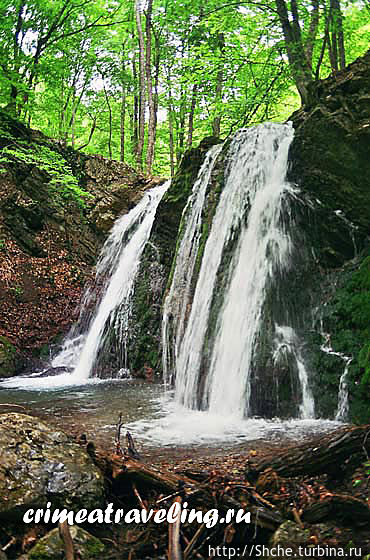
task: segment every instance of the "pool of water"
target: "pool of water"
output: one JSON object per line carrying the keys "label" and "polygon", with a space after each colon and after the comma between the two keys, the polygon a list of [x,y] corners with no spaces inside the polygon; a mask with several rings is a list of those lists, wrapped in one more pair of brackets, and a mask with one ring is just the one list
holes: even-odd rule
{"label": "pool of water", "polygon": [[0,383],[0,405],[10,404],[14,407],[0,406],[0,413],[11,410],[35,415],[62,428],[66,431],[78,435],[83,433],[99,447],[113,451],[117,422],[122,413],[123,430],[122,435],[128,428],[134,438],[140,451],[147,450],[150,455],[157,449],[180,447],[239,447],[252,441],[261,440],[269,442],[290,441],[298,441],[309,435],[320,434],[334,429],[341,425],[339,422],[324,420],[266,420],[261,418],[241,419],[236,416],[224,416],[203,411],[197,411],[186,409],[173,401],[172,394],[165,391],[162,385],[139,380],[91,380],[83,385],[63,385],[60,378],[37,378],[33,377],[12,379]]}

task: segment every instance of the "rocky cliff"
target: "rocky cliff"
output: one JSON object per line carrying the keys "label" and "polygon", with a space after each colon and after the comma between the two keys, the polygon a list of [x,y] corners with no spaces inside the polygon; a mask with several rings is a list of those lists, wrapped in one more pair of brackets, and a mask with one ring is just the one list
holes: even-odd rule
{"label": "rocky cliff", "polygon": [[[320,287],[312,301],[312,309],[318,310],[312,314],[311,333],[307,332],[307,339],[311,344],[312,368],[318,415],[332,415],[336,405],[339,380],[344,371],[346,358],[351,360],[348,372],[350,417],[357,422],[369,421],[370,415],[370,194],[370,52],[358,59],[344,70],[318,83],[312,88],[310,105],[303,108],[292,116],[295,136],[291,150],[291,169],[289,178],[297,184],[310,201],[311,209],[302,224],[313,249],[316,268],[312,283],[314,289]],[[323,344],[342,356],[323,352],[320,348]]]}
{"label": "rocky cliff", "polygon": [[137,203],[145,189],[154,184],[124,164],[97,156],[87,156],[80,152],[65,148],[36,131],[30,129],[1,112],[0,117],[0,299],[0,376],[11,375],[48,351],[49,344],[67,331],[76,316],[76,308],[84,285],[90,276],[100,248],[116,217],[125,212]]}

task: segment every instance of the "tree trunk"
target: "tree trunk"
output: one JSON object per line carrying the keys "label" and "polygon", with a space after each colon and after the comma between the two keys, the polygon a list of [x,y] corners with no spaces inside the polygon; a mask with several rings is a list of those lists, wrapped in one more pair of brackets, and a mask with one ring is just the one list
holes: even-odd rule
{"label": "tree trunk", "polygon": [[142,169],[143,161],[143,153],[145,134],[145,120],[146,98],[145,71],[145,47],[141,21],[140,5],[140,1],[136,0],[135,5],[136,23],[138,35],[139,49],[139,129],[137,149],[137,164],[139,169]]}
{"label": "tree trunk", "polygon": [[221,101],[222,97],[223,72],[222,70],[219,70],[217,74],[216,95],[215,99],[216,103],[216,115],[213,120],[212,125],[212,132],[213,136],[218,137],[220,136],[221,114],[220,116],[219,111],[217,105]]}
{"label": "tree trunk", "polygon": [[132,125],[131,130],[132,132],[131,137],[132,151],[135,161],[137,160],[138,138],[138,134],[139,126],[138,122],[139,116],[139,99],[137,91],[138,91],[138,81],[136,64],[134,58],[132,61],[132,67],[134,83],[133,109],[132,112]]}
{"label": "tree trunk", "polygon": [[319,0],[312,0],[311,5],[312,3],[312,9],[310,19],[310,23],[307,41],[305,46],[307,62],[312,70],[312,63],[313,51],[316,37],[319,23],[319,6],[320,8]]}
{"label": "tree trunk", "polygon": [[175,169],[175,153],[174,138],[173,115],[172,91],[171,86],[171,76],[168,70],[167,80],[168,94],[168,115],[169,137],[170,159],[170,165],[171,179],[174,175]]}
{"label": "tree trunk", "polygon": [[155,107],[153,95],[152,73],[151,62],[151,21],[153,0],[148,0],[146,15],[146,61],[145,66],[148,97],[149,118],[148,127],[148,136],[146,162],[146,171],[148,175],[150,175],[154,158],[155,131],[156,124]]}
{"label": "tree trunk", "polygon": [[334,50],[336,57],[336,69],[340,68],[341,69],[345,68],[345,51],[344,42],[343,25],[343,21],[341,9],[340,4],[340,0],[330,0],[331,19],[332,25],[332,45],[335,44],[335,48]]}
{"label": "tree trunk", "polygon": [[185,114],[186,98],[186,94],[182,88],[181,95],[179,115],[179,119],[177,135],[177,154],[176,152],[177,163],[179,166],[184,150],[185,128]]}
{"label": "tree trunk", "polygon": [[187,142],[188,148],[192,146],[193,139],[194,121],[194,117],[197,99],[197,92],[198,88],[197,84],[194,84],[193,87],[192,92],[191,105],[189,114],[188,129],[188,137]]}
{"label": "tree trunk", "polygon": [[109,99],[108,93],[104,83],[103,87],[107,104],[109,115],[109,127],[108,144],[109,158],[112,159],[112,111]]}
{"label": "tree trunk", "polygon": [[275,0],[278,15],[284,36],[286,49],[292,76],[301,98],[302,104],[308,103],[308,86],[313,81],[311,69],[308,63],[302,40],[300,25],[299,23],[296,2],[292,0],[291,4],[292,22],[290,20],[285,0]]}
{"label": "tree trunk", "polygon": [[121,70],[122,74],[121,83],[122,90],[121,97],[120,126],[120,161],[123,162],[125,161],[125,127],[126,105],[126,91],[125,68],[125,42],[122,43],[121,62]]}

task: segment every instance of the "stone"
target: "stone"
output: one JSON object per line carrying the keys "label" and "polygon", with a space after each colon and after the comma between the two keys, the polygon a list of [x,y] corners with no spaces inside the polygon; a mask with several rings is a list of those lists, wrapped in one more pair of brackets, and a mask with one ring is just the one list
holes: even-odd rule
{"label": "stone", "polygon": [[51,502],[51,509],[64,507],[76,511],[83,508],[90,509],[102,507],[104,495],[104,477],[85,450],[75,443],[63,432],[33,417],[16,413],[0,414],[0,446],[1,452],[0,475],[0,517],[13,518],[18,519],[29,508],[46,507],[47,502]]}
{"label": "stone", "polygon": [[17,354],[16,349],[5,336],[0,336],[0,378],[12,377],[15,373],[17,362]]}
{"label": "stone", "polygon": [[[60,537],[58,527],[48,533],[41,539],[37,543],[30,551],[26,557],[29,560],[61,560],[65,558],[64,545]],[[102,558],[102,554],[104,550],[104,544],[98,539],[79,527],[73,526],[69,528],[74,545],[74,548],[78,558],[81,560],[98,560]]]}
{"label": "stone", "polygon": [[283,551],[289,548],[298,554],[298,546],[306,546],[309,544],[310,534],[310,530],[300,528],[295,522],[288,520],[281,524],[272,537],[269,544],[270,549],[278,547],[280,553],[278,556],[274,555],[268,556],[268,560],[285,560],[293,556],[290,552],[286,554]]}

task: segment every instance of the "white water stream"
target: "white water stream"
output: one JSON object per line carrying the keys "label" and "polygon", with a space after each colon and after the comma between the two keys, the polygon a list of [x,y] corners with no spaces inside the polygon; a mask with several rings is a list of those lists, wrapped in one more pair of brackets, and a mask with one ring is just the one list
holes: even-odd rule
{"label": "white water stream", "polygon": [[349,368],[352,361],[352,357],[347,356],[342,353],[336,351],[331,347],[330,334],[324,332],[322,319],[321,321],[321,335],[324,339],[325,342],[320,347],[323,352],[327,354],[339,357],[345,364],[343,372],[340,377],[339,383],[337,411],[336,410],[335,421],[345,421],[348,419],[349,405],[348,382],[348,378]]}
{"label": "white water stream", "polygon": [[[280,224],[282,202],[285,194],[294,190],[286,181],[288,150],[294,133],[290,125],[267,124],[238,132],[231,143],[228,155],[228,163],[225,173],[225,182],[205,247],[188,322],[180,346],[176,338],[174,374],[176,381],[176,400],[189,408],[208,408],[211,413],[239,418],[248,415],[250,389],[249,378],[267,282],[273,279],[275,271],[288,265],[290,253],[290,238]],[[222,307],[218,315],[217,324],[210,355],[210,363],[203,389],[199,396],[199,387],[203,373],[202,363],[210,317],[210,311],[216,288],[217,277],[226,246],[240,228],[241,232],[231,262],[227,286]],[[297,359],[302,387],[303,402],[301,406],[302,418],[312,418],[314,414],[306,373],[301,361]],[[187,270],[188,256],[185,246],[195,228],[183,239],[177,257],[176,270]],[[171,300],[165,304],[177,318],[177,328],[183,328],[184,316],[176,312]],[[164,339],[165,359],[167,355],[167,333]],[[203,180],[207,181],[208,175],[203,172]]]}
{"label": "white water stream", "polygon": [[[163,349],[162,358],[164,379],[166,384],[172,384],[172,368],[177,358],[184,331],[187,311],[190,299],[190,291],[202,230],[202,217],[207,189],[213,168],[223,145],[211,147],[207,155],[192,189],[192,193],[184,210],[180,228],[184,226],[184,232],[178,250],[170,288],[163,307],[162,326],[162,345]],[[171,318],[177,319],[174,328],[175,332],[171,333]]]}

